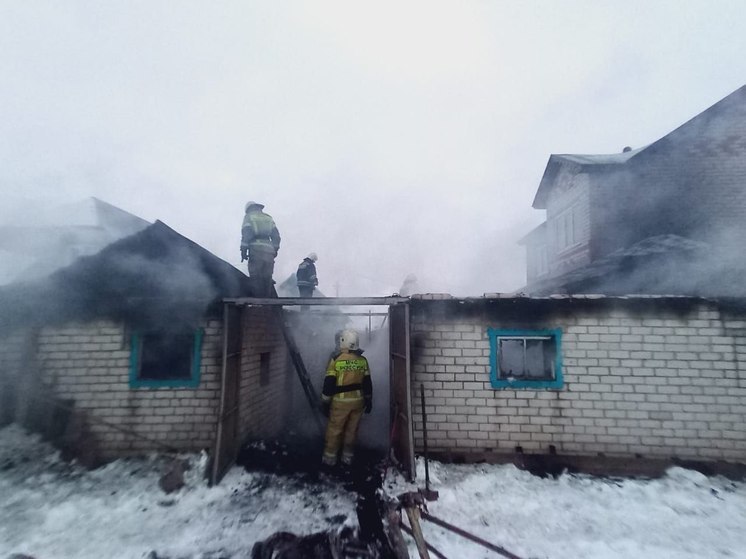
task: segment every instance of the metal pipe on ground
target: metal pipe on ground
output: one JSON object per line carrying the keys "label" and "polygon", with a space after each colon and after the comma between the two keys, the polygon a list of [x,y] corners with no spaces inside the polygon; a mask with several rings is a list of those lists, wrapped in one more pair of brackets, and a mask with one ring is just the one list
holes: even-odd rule
{"label": "metal pipe on ground", "polygon": [[[431,544],[429,542],[425,541],[427,548],[433,555],[439,559],[448,559],[446,556]],[[402,523],[400,526],[401,529],[409,535],[414,538],[414,533],[409,527]]]}
{"label": "metal pipe on ground", "polygon": [[422,510],[421,517],[424,519],[453,532],[509,559],[521,559],[520,557],[497,545],[485,540],[432,515]]}

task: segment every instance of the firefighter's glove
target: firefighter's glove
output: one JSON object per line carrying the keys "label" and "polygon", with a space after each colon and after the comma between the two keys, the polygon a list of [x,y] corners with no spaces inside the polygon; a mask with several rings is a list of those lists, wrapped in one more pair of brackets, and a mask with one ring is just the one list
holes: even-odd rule
{"label": "firefighter's glove", "polygon": [[240,249],[241,255],[241,262],[242,262],[248,259],[247,249],[246,248],[242,248]]}
{"label": "firefighter's glove", "polygon": [[330,411],[331,403],[329,402],[323,402],[321,408],[323,415],[328,418],[330,415]]}
{"label": "firefighter's glove", "polygon": [[369,398],[365,400],[365,405],[364,410],[365,414],[367,414],[371,413],[372,409],[372,399],[369,399]]}

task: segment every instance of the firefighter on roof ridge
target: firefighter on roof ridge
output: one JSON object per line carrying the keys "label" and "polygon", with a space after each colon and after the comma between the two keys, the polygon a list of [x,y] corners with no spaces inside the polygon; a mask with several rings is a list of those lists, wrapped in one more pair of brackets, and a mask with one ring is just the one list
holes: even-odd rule
{"label": "firefighter on roof ridge", "polygon": [[264,205],[254,201],[249,201],[245,207],[245,214],[242,224],[240,249],[242,262],[248,259],[248,270],[253,291],[253,295],[257,297],[270,297],[272,288],[272,278],[275,258],[279,250],[281,238],[278,230],[272,217],[262,211]]}
{"label": "firefighter on roof ridge", "polygon": [[[303,298],[309,298],[313,297],[314,288],[318,285],[318,281],[315,263],[318,259],[317,253],[311,252],[300,264],[296,273],[296,280],[299,292],[299,296]],[[302,310],[307,310],[308,306],[302,306]]]}

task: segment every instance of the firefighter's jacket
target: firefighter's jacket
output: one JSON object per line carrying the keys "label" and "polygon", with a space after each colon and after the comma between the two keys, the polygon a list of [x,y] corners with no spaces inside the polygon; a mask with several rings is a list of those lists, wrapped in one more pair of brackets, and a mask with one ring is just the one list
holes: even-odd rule
{"label": "firefighter's jacket", "polygon": [[258,209],[253,208],[246,213],[242,225],[242,230],[241,249],[248,249],[250,253],[255,252],[268,253],[276,256],[279,249],[281,240],[279,232],[272,217]]}
{"label": "firefighter's jacket", "polygon": [[300,264],[296,273],[297,285],[300,287],[314,287],[318,285],[318,281],[315,264],[311,259],[305,258]]}
{"label": "firefighter's jacket", "polygon": [[372,385],[369,366],[366,358],[362,356],[362,351],[351,352],[343,350],[331,359],[327,367],[322,393],[322,401],[329,403],[342,402],[351,404],[359,403],[361,408],[367,402],[372,401]]}

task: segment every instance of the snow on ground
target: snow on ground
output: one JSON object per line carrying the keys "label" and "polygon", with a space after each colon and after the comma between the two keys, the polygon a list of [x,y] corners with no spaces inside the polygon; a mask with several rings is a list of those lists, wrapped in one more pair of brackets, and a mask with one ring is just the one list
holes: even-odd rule
{"label": "snow on ground", "polygon": [[26,435],[19,427],[11,426],[0,430],[0,559],[6,559],[11,553],[24,553],[39,559],[135,559],[144,557],[153,549],[160,557],[205,559],[215,557],[247,556],[254,542],[281,530],[297,533],[311,533],[337,526],[347,518],[354,518],[355,496],[334,485],[307,484],[297,478],[245,472],[239,468],[233,468],[218,486],[209,488],[201,478],[201,461],[199,456],[192,457],[186,487],[167,496],[158,486],[162,463],[156,457],[139,460],[120,460],[90,472],[63,463],[56,458],[56,452],[34,435]]}
{"label": "snow on ground", "polygon": [[[427,504],[429,513],[523,557],[618,559],[628,558],[683,559],[727,557],[746,559],[746,485],[680,468],[670,468],[666,476],[658,480],[604,479],[581,475],[561,475],[557,479],[536,477],[511,465],[449,465],[430,463],[431,487],[439,492],[439,500]],[[422,524],[426,540],[449,558],[493,558],[497,555],[424,520]],[[386,486],[386,491],[395,494],[407,490],[407,485],[395,482]],[[419,462],[417,479],[424,480],[424,464]]]}
{"label": "snow on ground", "polygon": [[[254,542],[281,530],[304,534],[355,523],[355,496],[338,484],[313,482],[301,476],[283,476],[246,472],[236,466],[217,487],[208,488],[200,476],[205,457],[191,456],[186,488],[166,496],[158,487],[163,458],[120,460],[91,472],[59,461],[56,452],[33,435],[13,426],[0,430],[0,559],[22,552],[39,559],[144,558],[150,551],[172,559],[246,558]],[[618,559],[625,558],[746,558],[746,485],[674,467],[660,480],[621,480],[572,475],[543,479],[509,466],[431,464],[431,486],[440,492],[439,500],[428,504],[430,513],[504,547],[521,557]],[[451,559],[493,558],[497,555],[425,521],[422,526],[428,541]],[[383,489],[394,496],[414,487],[390,473]],[[420,481],[424,476],[421,462],[417,467]]]}

